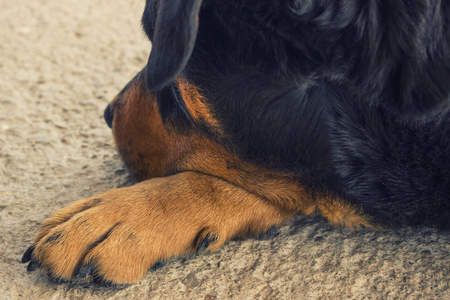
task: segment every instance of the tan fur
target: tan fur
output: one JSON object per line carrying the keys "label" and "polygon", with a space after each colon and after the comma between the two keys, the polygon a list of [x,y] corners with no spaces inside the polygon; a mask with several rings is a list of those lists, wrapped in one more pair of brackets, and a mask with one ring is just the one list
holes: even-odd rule
{"label": "tan fur", "polygon": [[318,199],[318,209],[323,216],[332,224],[345,227],[351,229],[360,229],[364,227],[369,228],[376,229],[380,228],[374,224],[373,224],[368,216],[363,214],[361,210],[354,206],[350,204],[345,202],[341,199],[333,197],[325,197]]}
{"label": "tan fur", "polygon": [[225,135],[218,121],[211,110],[207,103],[205,99],[201,94],[197,87],[189,83],[183,77],[178,77],[176,80],[181,94],[183,98],[185,105],[194,121],[198,123],[205,123],[207,126],[212,128],[217,135],[224,137]]}
{"label": "tan fur", "polygon": [[153,95],[146,93],[146,88],[143,79],[144,73],[140,72],[136,77],[129,85],[123,94],[116,97],[111,104],[114,109],[114,118],[113,127],[114,135],[117,147],[124,161],[130,170],[140,180],[163,176],[167,173],[170,151],[173,147],[173,139],[170,138],[165,128],[159,115],[157,103]]}

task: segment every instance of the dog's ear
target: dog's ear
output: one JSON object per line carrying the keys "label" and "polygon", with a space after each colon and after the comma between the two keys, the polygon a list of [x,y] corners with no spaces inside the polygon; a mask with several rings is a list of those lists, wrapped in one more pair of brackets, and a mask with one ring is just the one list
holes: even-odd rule
{"label": "dog's ear", "polygon": [[167,85],[177,75],[183,70],[191,54],[194,47],[198,28],[198,16],[202,0],[160,0],[158,7],[155,25],[152,40],[152,49],[149,58],[147,68],[147,87],[150,92],[158,90]]}

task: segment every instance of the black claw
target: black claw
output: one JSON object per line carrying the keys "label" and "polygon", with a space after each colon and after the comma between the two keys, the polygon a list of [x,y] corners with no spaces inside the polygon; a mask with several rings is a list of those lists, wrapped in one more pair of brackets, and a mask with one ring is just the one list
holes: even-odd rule
{"label": "black claw", "polygon": [[81,265],[77,270],[75,274],[75,278],[78,279],[83,279],[93,274],[94,267],[91,265]]}
{"label": "black claw", "polygon": [[34,260],[30,260],[32,261],[28,264],[27,269],[27,271],[30,272],[34,271],[40,268],[41,267],[40,263]]}
{"label": "black claw", "polygon": [[210,244],[214,243],[217,239],[217,236],[216,236],[212,234],[208,233],[200,244],[197,250],[197,253],[195,254],[199,255],[203,254]]}
{"label": "black claw", "polygon": [[166,262],[159,261],[155,263],[150,269],[151,272],[153,272],[159,269],[160,269],[166,265]]}
{"label": "black claw", "polygon": [[35,247],[33,244],[32,246],[31,246],[27,249],[23,255],[21,262],[24,263],[25,263],[31,260],[33,251],[34,251]]}

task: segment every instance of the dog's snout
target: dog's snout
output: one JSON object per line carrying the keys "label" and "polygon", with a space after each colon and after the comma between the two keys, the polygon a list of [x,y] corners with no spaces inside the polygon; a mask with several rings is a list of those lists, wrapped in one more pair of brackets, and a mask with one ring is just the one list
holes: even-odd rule
{"label": "dog's snout", "polygon": [[112,129],[112,125],[114,113],[112,108],[110,103],[106,108],[104,112],[104,119],[108,126],[109,127]]}

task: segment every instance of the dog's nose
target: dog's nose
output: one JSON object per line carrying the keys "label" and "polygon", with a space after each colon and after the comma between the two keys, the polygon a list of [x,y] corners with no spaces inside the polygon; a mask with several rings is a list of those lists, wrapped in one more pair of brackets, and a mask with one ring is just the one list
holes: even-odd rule
{"label": "dog's nose", "polygon": [[112,125],[114,113],[110,103],[106,108],[104,112],[104,119],[108,126],[112,129]]}

